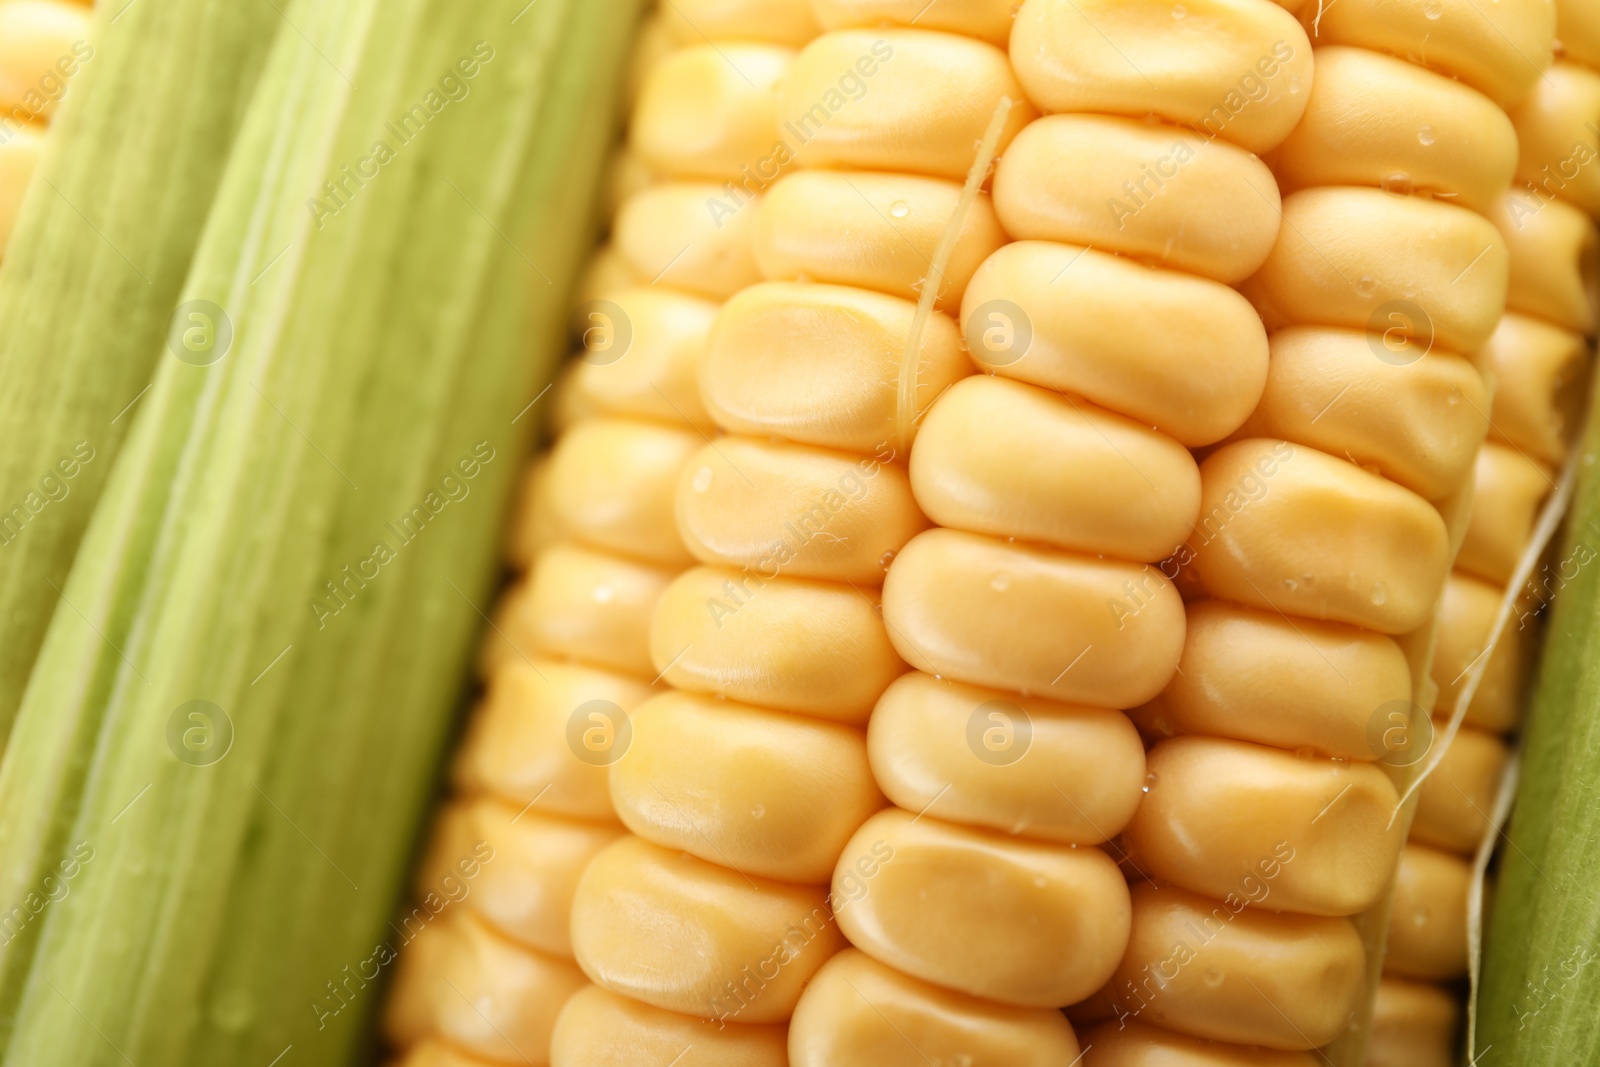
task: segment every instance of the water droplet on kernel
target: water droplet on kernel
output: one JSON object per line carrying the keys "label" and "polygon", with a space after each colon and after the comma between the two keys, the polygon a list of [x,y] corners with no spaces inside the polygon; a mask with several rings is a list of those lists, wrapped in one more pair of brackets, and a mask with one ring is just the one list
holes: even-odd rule
{"label": "water droplet on kernel", "polygon": [[1291,95],[1296,95],[1300,93],[1302,88],[1300,76],[1296,75],[1292,75],[1289,82],[1289,91]]}
{"label": "water droplet on kernel", "polygon": [[1396,171],[1386,176],[1381,180],[1380,185],[1385,191],[1401,195],[1410,195],[1414,190],[1410,175],[1402,171]]}
{"label": "water droplet on kernel", "polygon": [[1436,137],[1434,128],[1430,125],[1425,124],[1419,130],[1418,135],[1418,139],[1421,144],[1425,146],[1430,146],[1435,143]]}
{"label": "water droplet on kernel", "polygon": [[711,466],[703,466],[695,475],[692,481],[692,488],[697,492],[703,493],[709,490],[712,484],[714,474]]}
{"label": "water droplet on kernel", "polygon": [[756,819],[760,819],[764,817],[765,811],[764,805],[757,804],[751,810],[752,817]]}
{"label": "water droplet on kernel", "polygon": [[993,590],[997,592],[1002,592],[1010,587],[1012,579],[1009,573],[1002,571],[996,573],[991,579],[990,585]]}
{"label": "water droplet on kernel", "polygon": [[1443,14],[1443,5],[1441,0],[1429,0],[1424,9],[1425,17],[1431,20],[1437,20],[1441,18]]}
{"label": "water droplet on kernel", "polygon": [[1203,981],[1206,986],[1214,989],[1220,987],[1224,977],[1223,972],[1217,968],[1213,967],[1208,967],[1203,973]]}
{"label": "water droplet on kernel", "polygon": [[903,201],[896,200],[890,207],[890,214],[895,218],[904,218],[909,214],[910,210],[909,206]]}
{"label": "water droplet on kernel", "polygon": [[1381,581],[1374,584],[1371,597],[1372,603],[1376,606],[1380,606],[1386,603],[1388,594],[1387,586]]}
{"label": "water droplet on kernel", "polygon": [[1282,582],[1283,587],[1290,592],[1296,591],[1300,585],[1294,578],[1285,578]]}
{"label": "water droplet on kernel", "polygon": [[878,562],[881,569],[887,572],[897,553],[893,550],[888,550],[880,558]]}
{"label": "water droplet on kernel", "polygon": [[1377,287],[1377,282],[1375,278],[1369,275],[1363,275],[1356,284],[1356,289],[1359,295],[1365,297],[1373,295]]}

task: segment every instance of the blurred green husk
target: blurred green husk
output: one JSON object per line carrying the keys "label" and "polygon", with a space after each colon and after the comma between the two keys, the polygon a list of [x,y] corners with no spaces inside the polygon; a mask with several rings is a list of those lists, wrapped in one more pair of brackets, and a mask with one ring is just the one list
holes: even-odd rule
{"label": "blurred green husk", "polygon": [[[0,1037],[5,1067],[266,1065],[347,1064],[379,1005],[381,978],[332,1017],[314,1005],[386,936],[492,582],[500,514],[534,419],[519,418],[559,351],[568,283],[591,233],[600,160],[609,141],[634,0],[312,0],[221,5],[185,0],[139,0],[124,16],[166,26],[184,11],[234,24],[238,56],[248,53],[245,29],[271,41],[213,200],[195,194],[204,227],[180,293],[144,287],[138,354],[155,372],[119,454],[96,457],[110,475],[54,598],[0,770],[0,907],[64,887],[66,892],[0,941]],[[31,300],[59,331],[79,309],[52,283],[84,250],[40,236],[49,200],[34,193],[22,225],[35,265],[0,274],[0,308]],[[219,307],[233,334],[223,358],[202,367],[176,358],[163,341],[174,304],[200,300]],[[168,728],[189,701],[211,701],[233,726],[231,748],[208,766],[179,761]],[[151,65],[172,46],[153,31],[117,38],[100,16],[107,69],[121,46]],[[309,205],[347,165],[366,175],[380,139],[390,156],[328,212]],[[55,147],[47,172],[74,190],[92,182],[69,137]],[[61,127],[105,104],[110,77],[74,88]],[[444,103],[409,140],[387,127],[433,91]],[[54,354],[38,340],[10,354],[47,381]],[[419,505],[432,517],[409,541],[395,527]],[[368,573],[379,542],[389,548],[375,578],[349,583],[346,566]],[[97,398],[74,402],[82,418],[116,414]],[[107,352],[85,350],[80,372],[92,378]],[[190,66],[198,94],[224,74]],[[149,182],[121,194],[154,203],[162,191]],[[53,387],[75,396],[83,382],[58,378]],[[324,583],[344,585],[343,607]]]}

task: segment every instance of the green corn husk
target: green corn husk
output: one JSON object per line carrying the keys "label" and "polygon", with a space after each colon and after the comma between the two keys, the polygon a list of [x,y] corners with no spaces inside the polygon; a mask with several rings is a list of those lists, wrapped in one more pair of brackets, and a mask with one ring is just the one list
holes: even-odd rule
{"label": "green corn husk", "polygon": [[1482,983],[1477,1008],[1476,1052],[1485,1067],[1537,1067],[1600,1063],[1600,850],[1600,664],[1600,476],[1593,460],[1600,449],[1600,419],[1592,402],[1576,490],[1560,552],[1561,574],[1577,571],[1556,593],[1523,742],[1518,792],[1504,843],[1485,941]]}
{"label": "green corn husk", "polygon": [[[13,525],[0,538],[0,742],[3,746],[67,572],[133,416],[120,414],[151,381],[157,356],[248,99],[280,19],[268,4],[253,0],[143,0],[133,5],[102,3],[91,36],[92,56],[67,83],[67,102],[51,128],[49,147],[0,271],[0,425],[11,431],[0,454],[0,514],[20,507],[20,534]],[[39,483],[54,474],[66,488],[66,496],[50,501]],[[61,479],[57,463],[92,455],[70,479]]]}
{"label": "green corn husk", "polygon": [[[534,418],[519,418],[561,344],[565,286],[591,233],[592,194],[611,126],[634,0],[302,0],[282,7],[295,32],[278,33],[182,296],[224,308],[234,339],[224,358],[202,367],[164,356],[88,532],[32,675],[0,777],[0,901],[50,883],[68,889],[0,949],[0,1015],[6,1027],[4,1067],[300,1065],[346,1063],[380,997],[381,976],[356,989],[345,980],[375,954],[403,881],[493,576],[498,519]],[[408,144],[387,127],[478,48],[494,53]],[[340,207],[307,203],[386,140],[393,156]],[[224,755],[216,731],[188,748],[186,703],[200,699],[221,708],[234,732]],[[409,542],[397,527],[419,505],[429,520]]]}

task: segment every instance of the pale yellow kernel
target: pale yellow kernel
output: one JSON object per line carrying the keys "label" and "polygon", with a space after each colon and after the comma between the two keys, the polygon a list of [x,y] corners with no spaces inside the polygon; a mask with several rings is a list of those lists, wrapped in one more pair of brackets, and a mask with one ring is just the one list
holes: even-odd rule
{"label": "pale yellow kernel", "polygon": [[805,984],[827,958],[843,946],[843,938],[828,908],[826,888],[795,886],[747,875],[629,836],[603,850],[584,872],[573,907],[572,934],[577,961],[591,980],[612,991],[670,1011],[729,1022],[761,1024],[787,1020]]}
{"label": "pale yellow kernel", "polygon": [[611,769],[610,788],[620,819],[638,835],[663,847],[679,849],[725,867],[787,882],[826,883],[849,837],[869,815],[886,804],[868,765],[866,739],[856,728],[685,693],[667,693],[644,703],[632,715],[632,745]]}
{"label": "pale yellow kernel", "polygon": [[680,44],[690,45],[706,41],[761,41],[798,47],[818,34],[821,30],[807,4],[786,0],[673,0],[662,6],[662,17]]}
{"label": "pale yellow kernel", "polygon": [[1108,1022],[1085,1033],[1082,1039],[1089,1051],[1084,1060],[1085,1067],[1325,1067],[1325,1060],[1314,1052],[1286,1052],[1211,1042],[1171,1032],[1134,1020]]}
{"label": "pale yellow kernel", "polygon": [[1593,333],[1600,300],[1600,243],[1591,218],[1579,208],[1553,197],[1516,190],[1499,200],[1488,214],[1505,240],[1510,254],[1510,277],[1507,307],[1578,333]]}
{"label": "pale yellow kernel", "polygon": [[608,242],[595,250],[578,281],[574,299],[580,303],[612,296],[615,291],[638,286],[648,282],[649,278],[642,278],[627,262],[613,243]]}
{"label": "pale yellow kernel", "polygon": [[1004,48],[1011,30],[1018,0],[871,0],[811,0],[810,7],[824,28],[831,30],[852,27],[875,27],[883,25],[914,26],[928,30],[939,30],[981,39]]}
{"label": "pale yellow kernel", "polygon": [[1396,3],[1391,0],[1343,0],[1339,3],[1307,7],[1306,14],[1319,16],[1317,44],[1345,44],[1391,53],[1463,81],[1495,100],[1502,108],[1514,104],[1531,89],[1549,63],[1550,44],[1555,36],[1555,6],[1546,0],[1508,0],[1484,5],[1475,0],[1431,0],[1427,3]]}
{"label": "pale yellow kernel", "polygon": [[632,196],[660,180],[660,176],[640,157],[639,153],[626,146],[620,146],[614,152],[607,166],[602,193],[602,211],[607,218],[614,216],[624,202]]}
{"label": "pale yellow kernel", "polygon": [[1328,756],[1370,761],[1387,753],[1373,737],[1373,718],[1389,708],[1411,713],[1412,676],[1403,651],[1392,638],[1343,624],[1289,619],[1271,610],[1260,610],[1220,600],[1204,600],[1189,604],[1186,643],[1178,671],[1156,705],[1156,712],[1174,732],[1235,738],[1289,750],[1309,748]]}
{"label": "pale yellow kernel", "polygon": [[681,535],[692,553],[705,563],[749,568],[764,578],[783,575],[877,586],[883,581],[887,559],[929,524],[913,499],[911,481],[903,465],[881,463],[871,456],[729,435],[698,451],[685,466],[678,485],[676,515]]}
{"label": "pale yellow kernel", "polygon": [[1047,550],[954,530],[933,529],[913,539],[893,562],[884,589],[884,616],[894,645],[910,664],[926,672],[975,684],[1010,689],[1099,707],[1126,708],[1145,702],[1165,685],[1177,663],[1183,643],[1184,619],[1181,599],[1155,567]]}
{"label": "pale yellow kernel", "polygon": [[1586,0],[1555,0],[1559,38],[1567,58],[1584,63],[1592,67],[1600,68],[1600,9]]}
{"label": "pale yellow kernel", "polygon": [[586,412],[631,416],[687,425],[708,433],[714,426],[700,398],[697,378],[718,306],[703,299],[665,288],[628,287],[607,293],[602,300],[581,304],[574,318],[580,347],[566,386]]}
{"label": "pale yellow kernel", "polygon": [[998,375],[1074,394],[1161,430],[1187,446],[1210,444],[1236,429],[1256,406],[1268,372],[1267,333],[1249,303],[1229,287],[1184,273],[1148,267],[1102,252],[1044,241],[1018,241],[1002,247],[985,261],[971,280],[961,309],[972,357]]}
{"label": "pale yellow kernel", "polygon": [[94,53],[88,42],[91,14],[78,5],[47,0],[5,0],[0,5],[0,107],[13,123],[36,118],[47,122],[85,63],[91,61]]}
{"label": "pale yellow kernel", "polygon": [[[550,956],[505,939],[467,909],[458,905],[426,927],[423,936],[400,948],[395,990],[388,1003],[386,1029],[395,1044],[404,1044],[430,1033],[473,1055],[496,1062],[522,1062],[545,1067],[553,1023],[567,999],[585,984],[583,975],[571,961]],[[423,950],[424,938],[434,942]]]}
{"label": "pale yellow kernel", "polygon": [[1527,97],[1511,112],[1520,148],[1517,178],[1538,190],[1541,197],[1556,196],[1591,214],[1600,213],[1600,138],[1593,130],[1600,111],[1600,72],[1578,63],[1557,60],[1533,86]]}
{"label": "pale yellow kernel", "polygon": [[781,1025],[754,1026],[730,1022],[723,1023],[663,1010],[590,984],[569,999],[556,1023],[550,1051],[552,1067],[636,1067],[642,1063],[676,1067],[787,1067],[785,1028]]}
{"label": "pale yellow kernel", "polygon": [[[455,788],[464,792],[488,791],[520,807],[537,800],[542,811],[596,820],[614,820],[604,761],[581,759],[570,737],[588,724],[581,709],[595,701],[600,709],[610,704],[625,714],[651,694],[648,686],[640,681],[609,672],[549,660],[529,661],[518,658],[507,661],[491,679],[485,699],[474,714],[454,765]],[[576,717],[580,728],[572,729]]]}
{"label": "pale yellow kernel", "polygon": [[[1400,58],[1360,48],[1333,46],[1318,48],[1306,115],[1273,156],[1273,166],[1285,193],[1312,186],[1341,185],[1380,187],[1397,193],[1435,196],[1482,212],[1506,192],[1517,162],[1518,137],[1503,109],[1475,89]],[[1434,130],[1434,142],[1425,145],[1417,134],[1424,124]]]}
{"label": "pale yellow kernel", "polygon": [[1385,977],[1378,986],[1366,1063],[1368,1067],[1453,1067],[1457,1062],[1455,1055],[1456,1039],[1461,1027],[1461,1008],[1454,994],[1446,988],[1436,985]]}
{"label": "pale yellow kernel", "polygon": [[915,1047],[929,1062],[977,1067],[1063,1067],[1079,1057],[1079,1047],[1070,1025],[1057,1010],[1005,1006],[935,986],[894,970],[852,947],[837,954],[819,971],[797,1004],[789,1033],[789,1064],[793,1067],[881,1067],[904,1060],[908,1035],[915,1034]]}
{"label": "pale yellow kernel", "polygon": [[1468,893],[1472,877],[1471,865],[1465,859],[1419,845],[1409,843],[1403,852],[1395,881],[1384,964],[1385,972],[1405,977],[1446,982],[1467,974]]}
{"label": "pale yellow kernel", "polygon": [[1522,314],[1507,312],[1484,350],[1487,367],[1496,377],[1490,435],[1545,463],[1558,464],[1565,458],[1569,441],[1579,425],[1587,374],[1587,348],[1580,334]]}
{"label": "pale yellow kernel", "polygon": [[963,181],[973,164],[978,146],[1002,97],[1012,102],[997,148],[1000,152],[1035,114],[1011,70],[1005,52],[991,44],[965,36],[923,28],[903,29],[843,29],[822,35],[803,49],[779,92],[777,110],[782,136],[803,166],[915,172]]}
{"label": "pale yellow kernel", "polygon": [[[1247,906],[1244,896],[1222,901],[1137,879],[1132,885],[1132,930],[1127,950],[1110,982],[1073,1015],[1095,1013],[1128,1021],[1132,1019],[1196,1037],[1286,1051],[1310,1050],[1339,1036],[1358,1007],[1364,989],[1365,953],[1360,935],[1350,919],[1282,913]],[[1260,882],[1269,886],[1272,880],[1263,872]]]}
{"label": "pale yellow kernel", "polygon": [[575,425],[558,442],[552,452],[548,491],[555,506],[557,521],[575,537],[591,545],[664,566],[685,566],[693,560],[677,534],[673,518],[674,488],[679,471],[704,439],[692,431],[640,420],[616,418],[594,418]]}
{"label": "pale yellow kernel", "polygon": [[1133,420],[1070,396],[998,377],[978,376],[959,382],[938,399],[925,417],[910,460],[911,480],[919,505],[941,526],[1047,543],[1060,548],[1151,563],[1166,558],[1188,535],[1199,509],[1200,477],[1192,455],[1176,441]]}
{"label": "pale yellow kernel", "polygon": [[[1445,588],[1438,615],[1438,635],[1431,676],[1440,689],[1435,710],[1448,719],[1471,670],[1478,666],[1503,599],[1504,589],[1460,572],[1453,572]],[[1483,676],[1467,710],[1467,723],[1492,732],[1504,732],[1515,726],[1520,715],[1520,701],[1528,656],[1529,621],[1514,613],[1503,636],[1482,666]],[[1554,588],[1540,590],[1546,599],[1554,595]],[[1534,603],[1524,610],[1534,610],[1541,605]]]}
{"label": "pale yellow kernel", "polygon": [[1442,349],[1458,354],[1473,354],[1494,330],[1503,306],[1508,274],[1508,254],[1504,240],[1484,217],[1463,207],[1364,188],[1331,187],[1301,190],[1283,199],[1283,224],[1270,257],[1244,288],[1272,328],[1290,324],[1337,326],[1370,331],[1384,338],[1412,337],[1426,350]]}
{"label": "pale yellow kernel", "polygon": [[679,182],[662,183],[640,191],[620,207],[613,226],[613,243],[642,284],[662,285],[720,301],[759,279],[751,245],[758,200],[751,195],[708,182]]}
{"label": "pale yellow kernel", "polygon": [[960,306],[962,293],[979,263],[1006,239],[987,196],[980,194],[967,211],[950,259],[936,280],[927,281],[935,252],[957,209],[962,184],[951,180],[905,174],[869,172],[800,171],[784,176],[763,197],[754,236],[755,257],[766,279],[807,279],[862,287],[916,301],[925,283],[937,285],[939,307],[949,312]]}
{"label": "pale yellow kernel", "polygon": [[1303,446],[1265,439],[1249,439],[1219,448],[1201,464],[1202,496],[1200,518],[1189,544],[1192,568],[1210,595],[1296,616],[1344,622],[1392,634],[1405,633],[1423,624],[1430,616],[1449,569],[1449,546],[1444,522],[1436,510],[1416,494],[1348,462]]}
{"label": "pale yellow kernel", "polygon": [[544,551],[530,574],[528,596],[511,616],[503,634],[528,656],[570,659],[649,680],[655,673],[649,658],[648,635],[649,618],[657,600],[673,577],[672,571],[571,543],[561,543]]}
{"label": "pale yellow kernel", "polygon": [[1501,586],[1508,582],[1523,552],[1544,499],[1555,487],[1556,475],[1544,465],[1513,448],[1490,441],[1478,453],[1474,477],[1475,500],[1466,534],[1455,563],[1461,570]]}
{"label": "pale yellow kernel", "polygon": [[1133,0],[1028,0],[1020,9],[1009,48],[1018,76],[1039,106],[1055,112],[1101,112],[1141,119],[1148,114],[1263,153],[1288,135],[1305,108],[1312,71],[1311,42],[1295,20],[1280,9],[1250,0]]}
{"label": "pale yellow kernel", "polygon": [[564,535],[556,518],[554,504],[549,495],[549,454],[545,453],[528,463],[520,476],[521,480],[507,533],[505,560],[517,571],[528,569],[539,552],[560,540]]}
{"label": "pale yellow kernel", "polygon": [[634,108],[644,84],[656,67],[679,47],[678,43],[664,13],[654,10],[644,15],[635,31],[630,56],[623,75],[623,89],[620,114],[625,117]]}
{"label": "pale yellow kernel", "polygon": [[[889,459],[898,449],[898,379],[916,305],[908,300],[845,286],[772,282],[747,288],[724,304],[712,334],[700,381],[705,402],[719,424],[732,431],[784,438]],[[919,414],[948,386],[974,370],[960,346],[956,325],[947,315],[935,311],[924,324],[918,362],[916,399]]]}
{"label": "pale yellow kernel", "polygon": [[[1470,853],[1476,850],[1490,829],[1489,813],[1493,810],[1508,757],[1506,744],[1494,734],[1464,725],[1458,732],[1436,768],[1419,790],[1417,808],[1411,831],[1413,840],[1457,853]],[[1441,723],[1434,728],[1437,735],[1443,735]]]}
{"label": "pale yellow kernel", "polygon": [[421,901],[465,903],[501,935],[552,956],[572,957],[569,926],[572,899],[579,876],[593,856],[625,832],[614,823],[597,823],[541,813],[537,806],[519,811],[519,806],[486,795],[473,800],[456,800],[440,812],[431,844],[416,874],[415,895]]}
{"label": "pale yellow kernel", "polygon": [[1272,248],[1279,226],[1279,193],[1267,166],[1247,152],[1195,132],[1116,117],[1078,114],[1046,116],[1021,131],[998,166],[993,184],[995,208],[1003,225],[1013,237],[1063,241],[1115,252],[1223,282],[1237,282],[1257,270]]}
{"label": "pale yellow kernel", "polygon": [[443,1042],[428,1040],[410,1049],[403,1058],[395,1063],[393,1067],[492,1067],[490,1062],[464,1053]]}
{"label": "pale yellow kernel", "polygon": [[1160,743],[1148,753],[1149,791],[1123,837],[1139,868],[1153,877],[1219,900],[1245,901],[1258,907],[1316,915],[1354,915],[1378,901],[1390,882],[1403,840],[1400,820],[1391,820],[1399,798],[1387,775],[1371,764],[1302,756],[1239,741],[1178,736]]}
{"label": "pale yellow kernel", "polygon": [[766,580],[749,571],[703,566],[689,570],[674,581],[659,600],[651,627],[652,658],[667,683],[679,688],[858,725],[863,723],[886,686],[906,669],[884,629],[875,592],[835,583],[784,577]]}
{"label": "pale yellow kernel", "polygon": [[1122,831],[1141,799],[1145,772],[1143,744],[1128,718],[1119,711],[1089,708],[938,679],[919,671],[897,678],[876,705],[868,729],[868,748],[876,781],[894,803],[912,812],[925,810],[945,820],[1048,841],[1089,845],[1102,843]]}
{"label": "pale yellow kernel", "polygon": [[15,226],[26,191],[42,155],[45,131],[32,125],[17,128],[0,146],[0,259],[4,258],[4,252]]}
{"label": "pale yellow kernel", "polygon": [[782,161],[770,158],[779,134],[775,96],[796,55],[790,48],[752,43],[720,43],[696,42],[669,55],[650,74],[630,121],[631,144],[646,164],[673,178],[731,179],[738,186],[753,172],[757,177],[748,188],[752,193],[774,177]]}
{"label": "pale yellow kernel", "polygon": [[834,876],[833,891],[838,924],[856,947],[901,971],[947,988],[1015,1006],[1048,1008],[1080,1000],[1100,986],[1115,968],[1129,932],[1129,892],[1114,862],[1101,850],[1026,842],[891,808],[866,821],[847,846]]}
{"label": "pale yellow kernel", "polygon": [[1490,390],[1473,362],[1441,350],[1431,352],[1405,337],[1322,327],[1292,327],[1273,333],[1267,385],[1257,410],[1238,432],[1240,437],[1279,438],[1348,459],[1412,490],[1427,500],[1438,500],[1460,490],[1470,479],[1475,455],[1489,428]]}

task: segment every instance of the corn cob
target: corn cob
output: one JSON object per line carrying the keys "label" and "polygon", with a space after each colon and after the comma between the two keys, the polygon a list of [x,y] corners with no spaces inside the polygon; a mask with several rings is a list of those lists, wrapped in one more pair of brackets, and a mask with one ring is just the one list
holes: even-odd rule
{"label": "corn cob", "polygon": [[669,1035],[702,1025],[589,989],[576,1004],[617,1018],[576,1029],[565,1053],[551,1048],[556,1016],[586,981],[575,961],[570,918],[578,875],[624,833],[607,786],[608,764],[651,743],[643,706],[657,673],[647,647],[649,617],[664,588],[691,560],[671,516],[677,475],[711,430],[695,377],[718,300],[754,279],[746,219],[717,228],[704,203],[772,142],[771,82],[785,72],[794,53],[786,45],[811,23],[794,4],[673,4],[644,22],[634,49],[631,138],[613,166],[613,240],[589,268],[575,325],[586,347],[563,374],[554,397],[556,446],[529,468],[507,555],[523,575],[504,597],[480,660],[489,691],[469,730],[453,774],[458,796],[443,813],[418,880],[419,896],[440,881],[452,862],[482,840],[495,852],[461,914],[444,918],[411,948],[388,1011],[390,1042],[412,1049],[406,1062],[431,1062],[443,1046],[478,1058],[545,1064],[555,1057],[590,1055],[569,1046],[599,1040],[647,1041],[627,1024]]}
{"label": "corn cob", "polygon": [[[1398,791],[1378,763],[1388,725],[1409,726],[1428,661],[1429,623],[1449,565],[1475,453],[1487,427],[1488,391],[1473,358],[1496,324],[1505,289],[1507,249],[1485,217],[1510,179],[1516,145],[1503,107],[1538,75],[1517,49],[1539,39],[1539,5],[1501,6],[1487,28],[1466,5],[1308,5],[1303,14],[1316,39],[1315,71],[1305,115],[1269,160],[1285,192],[1283,229],[1263,268],[1244,285],[1272,331],[1272,362],[1261,404],[1230,442],[1202,462],[1203,516],[1189,545],[1192,581],[1212,598],[1193,602],[1180,676],[1140,719],[1160,739],[1149,754],[1152,788],[1124,838],[1140,871],[1213,898],[1209,912],[1170,890],[1136,889],[1133,942],[1112,989],[1117,1013],[1195,1036],[1291,1051],[1322,1045],[1334,1063],[1359,1058],[1368,989],[1381,954],[1383,903],[1399,849]],[[1229,892],[1279,910],[1278,952],[1235,955],[1251,912],[1232,919],[1213,902]],[[1252,483],[1247,463],[1270,444],[1287,454]],[[1175,944],[1194,946],[1176,978],[1167,974]],[[1405,902],[1418,887],[1404,876],[1395,890]],[[1172,915],[1193,916],[1188,935]],[[1227,933],[1204,928],[1221,916]]]}
{"label": "corn cob", "polygon": [[0,5],[0,108],[5,114],[0,120],[0,260],[10,238],[27,186],[38,164],[48,124],[71,78],[94,53],[88,42],[89,15],[84,6],[64,0],[8,0]]}

